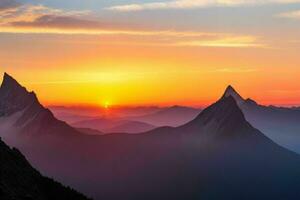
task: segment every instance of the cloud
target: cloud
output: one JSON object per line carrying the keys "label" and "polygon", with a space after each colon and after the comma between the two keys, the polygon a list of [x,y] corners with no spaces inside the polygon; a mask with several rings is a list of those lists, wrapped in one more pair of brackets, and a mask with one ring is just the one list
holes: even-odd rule
{"label": "cloud", "polygon": [[175,45],[182,46],[194,46],[207,47],[211,47],[238,48],[248,48],[252,47],[261,48],[265,47],[266,45],[262,43],[259,43],[257,38],[252,36],[236,36],[232,35],[234,36],[224,36],[222,37],[209,40],[197,40],[181,42],[180,42]]}
{"label": "cloud", "polygon": [[[253,36],[238,35],[225,33],[220,33],[193,31],[161,30],[145,30],[134,28],[135,27],[129,28],[123,25],[107,22],[103,22],[98,19],[93,17],[89,11],[69,11],[51,8],[40,5],[32,5],[28,4],[24,5],[16,4],[10,4],[6,3],[2,5],[2,10],[0,13],[0,32],[5,33],[14,33],[65,34],[98,35],[107,36],[107,40],[101,42],[110,42],[110,44],[135,45],[154,46],[173,46],[216,47],[241,48],[260,48],[266,46]],[[116,36],[113,40],[111,36]]]}
{"label": "cloud", "polygon": [[72,16],[64,16],[49,14],[45,15],[42,15],[31,21],[18,21],[12,22],[8,25],[10,25],[14,27],[20,27],[27,28],[25,27],[32,28],[36,27],[39,28],[51,28],[72,29],[92,29],[96,27],[104,27],[109,25],[107,24],[96,21],[84,19],[82,19]]}
{"label": "cloud", "polygon": [[81,11],[67,10],[56,9],[44,6],[43,5],[19,4],[14,7],[12,6],[8,7],[8,4],[4,4],[6,5],[0,12],[0,32],[15,33],[63,33],[70,34],[74,33],[83,34],[100,34],[103,30],[103,34],[110,32],[108,31],[104,31],[112,28],[118,25],[108,22],[103,22],[98,20],[93,17],[91,12],[85,10]]}
{"label": "cloud", "polygon": [[[17,1],[9,0],[1,0],[0,3],[0,19],[2,20],[10,16],[18,10],[18,8],[22,5],[16,2]],[[1,26],[1,21],[0,24]]]}
{"label": "cloud", "polygon": [[233,67],[235,68],[231,67],[233,68],[221,68],[212,70],[209,72],[218,73],[251,73],[259,71],[257,68],[239,68]]}
{"label": "cloud", "polygon": [[18,7],[20,4],[13,0],[1,0],[0,3],[0,11],[1,11],[14,8]]}
{"label": "cloud", "polygon": [[0,11],[0,19],[1,17],[0,25],[3,26],[14,26],[23,25],[23,26],[31,24],[44,22],[45,25],[47,21],[51,24],[51,22],[56,20],[59,19],[65,18],[70,20],[71,18],[80,17],[88,14],[89,11],[68,11],[57,9],[46,7],[42,5],[18,4],[12,4],[16,6],[11,6],[9,7],[7,6]]}
{"label": "cloud", "polygon": [[276,17],[283,18],[295,19],[300,20],[300,10],[295,10],[297,11],[293,11],[282,13],[276,16]]}
{"label": "cloud", "polygon": [[149,3],[131,4],[118,5],[106,8],[107,10],[120,11],[128,12],[131,11],[153,10],[174,9],[192,9],[196,8],[219,7],[227,7],[246,6],[250,6],[270,4],[283,4],[296,3],[300,3],[300,0],[174,0],[172,1],[165,1]]}

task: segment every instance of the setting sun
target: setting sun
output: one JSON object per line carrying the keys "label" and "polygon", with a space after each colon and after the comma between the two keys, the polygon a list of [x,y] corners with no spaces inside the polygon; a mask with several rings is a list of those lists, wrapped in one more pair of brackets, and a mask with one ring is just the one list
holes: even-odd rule
{"label": "setting sun", "polygon": [[105,109],[109,109],[111,107],[111,103],[108,101],[104,101],[103,106]]}

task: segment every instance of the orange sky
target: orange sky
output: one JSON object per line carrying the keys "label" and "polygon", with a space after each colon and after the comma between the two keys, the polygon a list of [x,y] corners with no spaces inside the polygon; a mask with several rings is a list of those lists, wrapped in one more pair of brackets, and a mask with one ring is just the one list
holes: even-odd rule
{"label": "orange sky", "polygon": [[[262,20],[252,19],[257,22],[247,21],[247,17],[239,13],[242,23],[232,16],[226,15],[223,21],[218,18],[218,25],[212,25],[217,21],[204,22],[191,19],[189,27],[185,27],[179,22],[175,23],[176,16],[184,15],[188,18],[188,13],[194,13],[194,10],[166,11],[140,11],[136,13],[117,14],[119,6],[116,11],[105,11],[107,16],[114,16],[114,23],[106,22],[105,26],[98,21],[99,16],[88,14],[79,10],[73,11],[64,7],[51,8],[46,6],[29,6],[21,9],[25,13],[12,17],[6,17],[7,13],[19,7],[12,5],[9,11],[5,8],[0,9],[0,14],[5,20],[0,23],[0,72],[7,72],[12,75],[30,90],[34,90],[44,104],[51,105],[55,104],[72,105],[90,104],[102,106],[106,104],[117,105],[169,105],[178,104],[196,106],[206,105],[218,99],[228,84],[233,85],[243,96],[252,98],[263,104],[292,105],[300,105],[300,61],[299,56],[300,44],[298,37],[300,31],[296,27],[300,20],[286,21],[283,25],[281,17],[288,18],[287,10],[291,5],[284,9],[265,7],[261,8],[257,7],[255,11],[246,10],[245,15],[253,15],[261,12],[265,14]],[[152,21],[147,17],[148,12],[156,12],[163,17],[161,22]],[[132,16],[140,16],[141,22],[136,22]],[[48,17],[46,22],[42,21],[44,16]],[[227,13],[229,8],[225,8],[222,12]],[[126,24],[122,19],[126,15]],[[228,25],[230,18],[233,24]],[[103,14],[102,19],[106,19]]]}

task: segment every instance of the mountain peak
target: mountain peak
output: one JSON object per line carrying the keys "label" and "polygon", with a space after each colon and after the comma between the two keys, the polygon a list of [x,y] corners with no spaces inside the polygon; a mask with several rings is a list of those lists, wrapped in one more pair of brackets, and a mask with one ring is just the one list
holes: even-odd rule
{"label": "mountain peak", "polygon": [[14,78],[7,73],[5,72],[3,77],[3,81],[1,87],[2,88],[7,88],[11,89],[20,88],[24,89]]}
{"label": "mountain peak", "polygon": [[210,106],[200,113],[197,118],[190,122],[187,126],[192,127],[199,127],[207,131],[212,135],[216,134],[220,136],[225,136],[231,134],[238,134],[243,127],[248,126],[248,124],[243,113],[240,109],[236,101],[232,95],[227,97],[225,96],[218,101],[214,104]]}
{"label": "mountain peak", "polygon": [[0,88],[0,116],[6,116],[18,111],[20,111],[29,106],[33,104],[38,105],[39,105],[39,103],[35,94],[35,93],[26,91],[26,88],[19,84],[13,77],[6,73],[4,73],[3,80],[2,84]]}
{"label": "mountain peak", "polygon": [[242,98],[238,92],[230,85],[226,88],[226,89],[223,96],[222,97],[222,98],[232,96],[238,105],[240,105],[245,102],[244,98]]}
{"label": "mountain peak", "polygon": [[238,106],[236,101],[233,96],[227,96],[229,97],[224,97],[220,100],[203,111],[198,117],[199,118],[209,120],[215,119],[213,120],[219,121],[226,118],[234,118],[244,120],[245,118],[242,112]]}

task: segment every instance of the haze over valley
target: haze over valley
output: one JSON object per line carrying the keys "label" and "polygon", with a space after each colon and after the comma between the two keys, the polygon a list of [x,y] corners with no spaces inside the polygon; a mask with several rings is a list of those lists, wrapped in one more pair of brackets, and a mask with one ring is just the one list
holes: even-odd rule
{"label": "haze over valley", "polygon": [[0,200],[296,200],[300,199],[300,61],[299,57],[300,43],[300,0],[81,0],[0,0]]}
{"label": "haze over valley", "polygon": [[[65,122],[56,119],[52,112],[40,104],[35,93],[29,92],[10,76],[6,73],[0,89],[1,120],[0,124],[1,136],[5,142],[20,149],[32,164],[44,174],[72,187],[88,196],[98,199],[166,199],[200,199],[218,199],[222,198],[243,199],[259,199],[264,198],[281,199],[281,197],[292,199],[299,196],[300,156],[292,151],[293,144],[289,150],[281,146],[289,147],[285,140],[280,144],[273,142],[272,138],[278,139],[277,132],[269,129],[268,135],[253,127],[247,120],[247,115],[243,114],[243,105],[259,106],[248,99],[244,102],[230,85],[222,97],[215,103],[205,109],[187,123],[175,127],[167,126],[134,134],[113,132],[104,134],[93,129],[73,127]],[[192,111],[191,108],[172,107],[172,115],[177,119],[181,112],[174,112],[175,109]],[[165,113],[165,109],[149,115],[161,117],[160,113]],[[298,111],[291,108],[291,116],[295,116]],[[286,133],[286,137],[298,133],[294,132]],[[278,112],[282,109],[271,107]],[[260,116],[268,121],[265,115]],[[96,118],[95,124],[100,123]]]}

